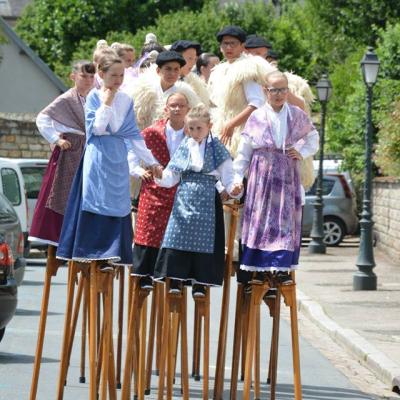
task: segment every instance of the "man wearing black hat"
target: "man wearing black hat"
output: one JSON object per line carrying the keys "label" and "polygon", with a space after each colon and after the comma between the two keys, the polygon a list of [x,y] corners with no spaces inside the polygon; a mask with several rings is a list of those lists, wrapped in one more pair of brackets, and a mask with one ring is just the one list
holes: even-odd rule
{"label": "man wearing black hat", "polygon": [[209,96],[206,85],[199,77],[196,73],[192,72],[192,69],[196,63],[198,57],[201,53],[201,45],[197,42],[186,40],[178,40],[172,44],[170,49],[179,53],[180,53],[186,62],[186,64],[182,67],[180,72],[181,78],[186,83],[191,86],[194,91],[199,97],[202,103],[209,106]]}
{"label": "man wearing black hat", "polygon": [[212,71],[209,81],[209,89],[211,102],[215,106],[212,110],[214,131],[219,134],[222,142],[226,144],[232,155],[235,156],[241,132],[250,114],[265,103],[265,98],[262,86],[266,75],[275,69],[260,58],[244,54],[246,37],[245,31],[237,26],[227,26],[219,32],[216,37],[220,44],[220,49],[225,58],[226,62],[218,64]]}
{"label": "man wearing black hat", "polygon": [[269,50],[270,49],[272,48],[271,44],[264,39],[263,37],[254,34],[252,35],[248,35],[244,46],[248,54],[256,55],[260,56],[265,59],[267,58]]}
{"label": "man wearing black hat", "polygon": [[192,107],[201,101],[190,86],[184,82],[178,81],[181,69],[186,63],[182,55],[175,51],[163,51],[156,57],[156,65],[149,68],[143,73],[139,77],[135,84],[133,95],[136,119],[140,130],[149,126],[161,117],[165,106],[165,102],[169,95],[178,91],[184,93]]}

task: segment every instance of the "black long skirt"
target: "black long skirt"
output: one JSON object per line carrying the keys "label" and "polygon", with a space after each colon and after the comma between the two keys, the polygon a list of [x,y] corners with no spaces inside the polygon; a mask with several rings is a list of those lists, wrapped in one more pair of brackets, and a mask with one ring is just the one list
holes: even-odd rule
{"label": "black long skirt", "polygon": [[223,213],[222,203],[219,195],[216,191],[215,202],[215,211],[216,219],[215,228],[214,253],[202,253],[163,248],[159,252],[155,269],[155,279],[162,280],[167,277],[195,283],[218,286],[222,285],[224,273],[225,261],[225,239]]}
{"label": "black long skirt", "polygon": [[141,276],[154,276],[154,270],[157,258],[159,252],[159,248],[137,244],[135,244],[133,248],[133,266],[131,269],[131,274]]}

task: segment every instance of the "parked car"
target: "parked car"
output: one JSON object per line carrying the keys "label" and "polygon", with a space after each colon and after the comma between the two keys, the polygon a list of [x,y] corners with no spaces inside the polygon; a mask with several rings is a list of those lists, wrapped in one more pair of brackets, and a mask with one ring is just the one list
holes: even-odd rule
{"label": "parked car", "polygon": [[0,187],[2,192],[12,204],[19,218],[21,224],[21,228],[24,236],[24,256],[28,258],[31,245],[34,247],[27,239],[32,220],[35,207],[45,171],[48,163],[47,159],[22,159],[0,158]]}
{"label": "parked car", "polygon": [[24,275],[26,262],[23,256],[23,246],[24,240],[18,217],[13,207],[4,195],[0,194],[0,341],[3,338],[6,326],[15,313],[17,302],[17,286],[22,282]]}
{"label": "parked car", "polygon": [[[357,233],[358,223],[356,201],[355,196],[344,174],[323,174],[323,200],[324,204],[323,208],[324,226],[324,243],[329,246],[336,246],[340,244],[345,235],[351,235]],[[313,185],[306,193],[306,202],[304,207],[302,229],[302,235],[306,237],[310,235],[312,227],[314,212],[314,205],[316,198],[317,179]]]}

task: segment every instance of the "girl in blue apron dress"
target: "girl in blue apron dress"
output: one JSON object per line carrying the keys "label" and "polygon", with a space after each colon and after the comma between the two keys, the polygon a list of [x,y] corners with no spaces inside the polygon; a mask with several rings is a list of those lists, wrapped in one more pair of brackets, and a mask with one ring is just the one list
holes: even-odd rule
{"label": "girl in blue apron dress", "polygon": [[205,105],[200,105],[193,108],[188,114],[185,120],[185,130],[189,136],[184,139],[164,171],[162,179],[156,179],[157,184],[164,187],[171,187],[179,183],[174,202],[173,208],[167,226],[155,267],[155,279],[162,280],[167,277],[171,279],[171,292],[180,292],[183,282],[188,281],[193,284],[193,296],[205,296],[205,285],[221,286],[223,280],[224,266],[224,253],[225,245],[222,202],[215,186],[219,178],[229,194],[234,187],[233,180],[232,160],[229,153],[221,142],[210,134],[210,115]]}
{"label": "girl in blue apron dress", "polygon": [[131,245],[133,236],[131,218],[129,170],[126,151],[131,148],[147,166],[152,167],[153,173],[161,175],[161,168],[146,145],[136,125],[132,99],[118,89],[123,79],[124,67],[120,58],[112,56],[105,56],[100,59],[98,67],[103,83],[102,89],[93,89],[88,95],[85,106],[85,116],[87,139],[82,159],[74,179],[68,200],[56,258],[84,262],[100,260],[105,262],[102,269],[111,269],[110,264],[132,265],[132,252]]}

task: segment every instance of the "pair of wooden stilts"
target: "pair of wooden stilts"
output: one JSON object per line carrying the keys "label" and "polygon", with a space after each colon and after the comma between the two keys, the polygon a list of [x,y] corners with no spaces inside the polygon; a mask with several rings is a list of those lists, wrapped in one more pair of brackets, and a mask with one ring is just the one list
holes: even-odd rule
{"label": "pair of wooden stilts", "polygon": [[[147,300],[149,292],[140,288],[139,277],[134,277],[131,293],[127,341],[128,345],[125,359],[124,376],[121,400],[127,400],[131,391],[131,376],[135,376],[134,392],[139,400],[143,399],[145,394],[150,394],[151,377],[154,351],[156,352],[156,371],[159,376],[158,387],[158,399],[163,399],[165,394],[167,399],[172,399],[173,387],[175,381],[178,350],[180,346],[180,356],[181,374],[180,378],[182,395],[184,399],[189,399],[188,350],[187,325],[187,291],[185,287],[180,294],[169,294],[170,280],[166,279],[166,284],[156,283],[153,293],[153,301],[151,310],[149,332],[147,336]],[[205,297],[195,300],[195,310],[194,356],[193,373],[196,377],[200,378],[201,332],[203,327],[203,399],[208,399],[209,366],[210,292],[207,288]],[[154,334],[157,330],[158,342],[154,348]],[[148,338],[147,355],[146,352],[146,336]]]}
{"label": "pair of wooden stilts", "polygon": [[[275,400],[276,394],[280,321],[281,305],[281,296],[290,310],[290,318],[294,379],[294,390],[295,400],[302,400],[298,330],[295,273],[292,273],[292,284],[286,285],[281,284],[276,277],[261,283],[250,282],[251,288],[250,294],[245,292],[243,284],[238,284],[236,299],[234,339],[232,354],[232,363],[230,389],[230,400],[236,400],[239,368],[239,361],[241,357],[241,380],[244,380],[242,400],[250,400],[251,386],[254,390],[254,400],[261,399],[260,372],[260,327],[261,305],[264,301],[269,309],[269,313],[273,320],[267,382],[270,386],[270,399]],[[224,206],[225,211],[230,214],[230,226],[228,234],[228,248],[226,260],[219,337],[213,400],[223,400],[227,333],[229,309],[230,285],[231,278],[234,274],[232,261],[235,235],[240,205],[235,205]],[[275,298],[265,296],[270,288],[277,289]]]}
{"label": "pair of wooden stilts", "polygon": [[[68,262],[68,271],[67,302],[61,356],[60,371],[58,379],[57,398],[62,400],[81,303],[83,297],[80,378],[81,383],[85,383],[86,333],[88,329],[89,345],[90,399],[96,399],[101,379],[101,399],[107,399],[107,387],[109,386],[110,399],[116,398],[115,389],[120,385],[123,318],[123,302],[124,272],[123,267],[118,271],[120,282],[118,320],[119,318],[117,361],[117,373],[115,373],[115,367],[112,337],[112,319],[113,285],[114,271],[100,273],[99,262],[84,263]],[[49,245],[41,309],[41,313],[30,395],[30,400],[36,400],[45,333],[51,284],[51,278],[57,274],[60,263],[55,257],[56,248]],[[102,314],[99,305],[99,298],[103,297],[103,310]],[[75,286],[79,275],[79,282],[75,299]]]}

